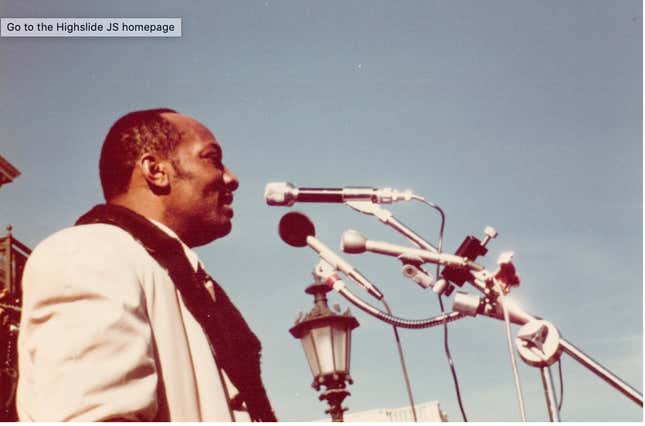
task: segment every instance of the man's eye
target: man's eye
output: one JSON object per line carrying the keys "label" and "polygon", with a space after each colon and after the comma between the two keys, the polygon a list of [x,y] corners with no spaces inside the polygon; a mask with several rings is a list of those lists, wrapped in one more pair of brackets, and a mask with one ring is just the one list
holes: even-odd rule
{"label": "man's eye", "polygon": [[216,164],[221,164],[222,160],[220,156],[218,154],[214,153],[212,154],[207,154],[205,157],[210,161]]}

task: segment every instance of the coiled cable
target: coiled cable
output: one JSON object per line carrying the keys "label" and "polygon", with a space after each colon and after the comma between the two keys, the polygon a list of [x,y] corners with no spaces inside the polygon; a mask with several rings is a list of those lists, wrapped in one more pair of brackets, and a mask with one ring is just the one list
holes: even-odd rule
{"label": "coiled cable", "polygon": [[343,285],[338,285],[342,281],[337,281],[333,287],[351,303],[365,312],[391,325],[402,328],[416,329],[429,328],[444,324],[446,322],[451,322],[465,317],[465,315],[458,312],[452,312],[425,319],[413,320],[400,318],[381,311],[377,308],[364,301],[355,295]]}

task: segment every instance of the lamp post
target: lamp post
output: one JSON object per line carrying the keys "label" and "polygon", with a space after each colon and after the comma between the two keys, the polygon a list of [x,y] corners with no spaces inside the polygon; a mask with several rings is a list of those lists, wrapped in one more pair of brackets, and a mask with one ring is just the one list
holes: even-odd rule
{"label": "lamp post", "polygon": [[319,397],[319,401],[326,400],[330,408],[324,412],[330,414],[333,422],[343,422],[343,412],[348,409],[341,407],[343,400],[350,394],[346,389],[346,382],[352,385],[353,381],[349,375],[350,365],[351,331],[359,325],[358,321],[353,317],[348,309],[341,315],[339,307],[335,313],[328,308],[326,293],[330,291],[329,287],[321,283],[317,281],[308,287],[305,292],[314,296],[314,306],[310,312],[297,320],[294,326],[290,329],[290,333],[301,341],[306,357],[314,379],[312,386],[318,392],[323,385],[325,389]]}
{"label": "lamp post", "polygon": [[0,186],[4,185],[4,184],[12,182],[16,177],[20,175],[20,171],[13,166],[10,162],[5,159],[0,154]]}

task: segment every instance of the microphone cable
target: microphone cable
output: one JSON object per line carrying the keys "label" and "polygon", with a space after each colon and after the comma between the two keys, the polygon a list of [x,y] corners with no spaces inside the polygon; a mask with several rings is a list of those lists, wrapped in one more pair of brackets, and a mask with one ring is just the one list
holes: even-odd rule
{"label": "microphone cable", "polygon": [[[418,422],[414,400],[409,378],[404,357],[402,346],[399,335],[397,326],[393,325],[392,327],[394,332],[395,338],[400,360],[403,375],[412,412],[414,422]],[[392,312],[384,297],[381,301],[388,314],[391,316]]]}
{"label": "microphone cable", "polygon": [[[453,380],[456,395],[461,414],[464,422],[468,422],[462,401],[459,383],[453,358],[452,358],[448,342],[448,321],[444,321],[444,351],[449,365]],[[420,196],[413,193],[412,198],[423,203],[436,210],[441,215],[441,221],[438,244],[438,253],[442,253],[442,249],[445,221],[445,215],[442,209],[437,205]],[[439,293],[438,298],[439,305],[442,314],[445,314],[445,311],[441,295]],[[436,264],[436,277],[439,278],[440,269],[440,265]]]}
{"label": "microphone cable", "polygon": [[498,283],[494,279],[493,282],[498,293],[498,297],[501,304],[504,316],[505,328],[508,349],[510,356],[512,369],[521,416],[523,422],[527,422],[524,402],[518,370],[513,348],[510,326],[510,318],[503,291]]}

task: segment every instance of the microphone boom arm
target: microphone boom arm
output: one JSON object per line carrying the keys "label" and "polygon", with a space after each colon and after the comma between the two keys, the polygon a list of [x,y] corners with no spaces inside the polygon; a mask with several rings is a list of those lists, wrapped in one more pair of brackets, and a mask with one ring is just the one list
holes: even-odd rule
{"label": "microphone boom arm", "polygon": [[[568,354],[569,356],[631,400],[642,407],[643,405],[643,395],[638,391],[565,339],[559,336],[558,344],[562,351]],[[498,305],[495,309],[477,309],[475,299],[480,299],[466,293],[458,292],[453,305],[453,311],[475,317],[478,313],[492,318],[504,320]],[[524,325],[540,318],[527,313],[522,309],[517,306],[513,306],[510,313],[511,321],[518,325]]]}
{"label": "microphone boom arm", "polygon": [[370,201],[345,201],[346,205],[359,212],[377,217],[381,222],[389,226],[398,232],[402,234],[409,240],[419,247],[436,253],[440,252],[435,246],[428,242],[408,227],[401,222],[388,210]]}

